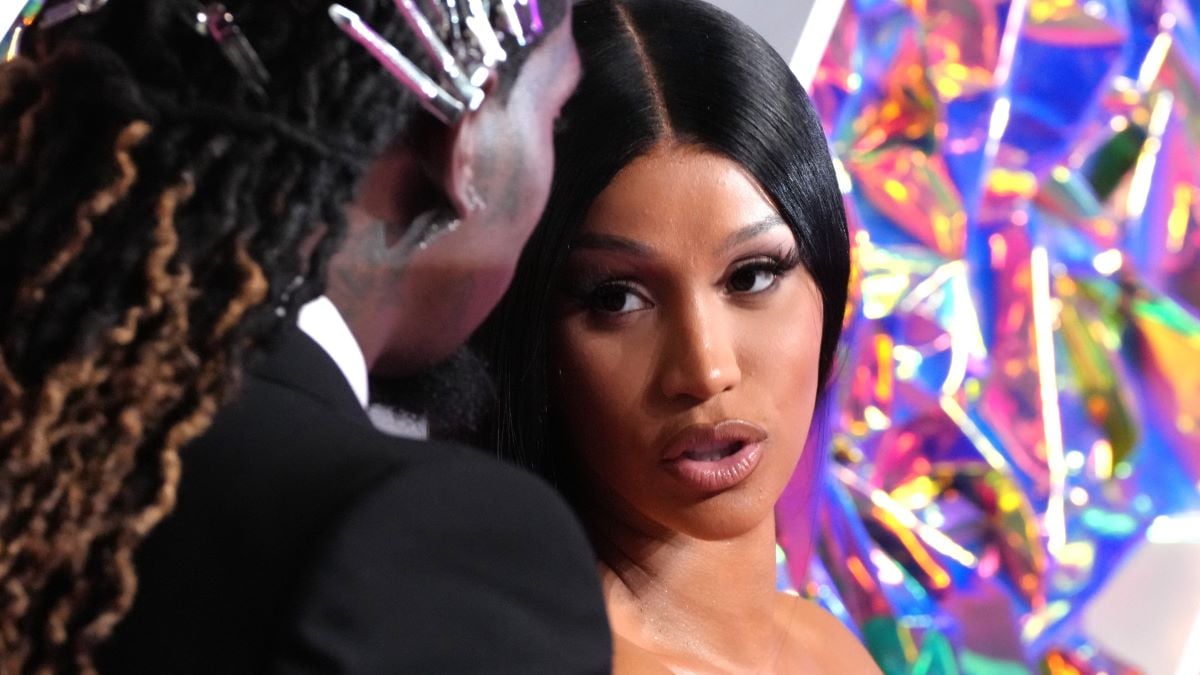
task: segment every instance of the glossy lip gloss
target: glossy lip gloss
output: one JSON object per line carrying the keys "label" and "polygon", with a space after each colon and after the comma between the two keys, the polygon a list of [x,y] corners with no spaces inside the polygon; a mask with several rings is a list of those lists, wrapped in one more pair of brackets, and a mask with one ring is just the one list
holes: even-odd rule
{"label": "glossy lip gloss", "polygon": [[715,493],[734,487],[751,474],[761,459],[768,434],[762,427],[749,421],[732,419],[714,424],[691,424],[675,434],[668,445],[662,460],[669,470],[686,484],[700,491]]}

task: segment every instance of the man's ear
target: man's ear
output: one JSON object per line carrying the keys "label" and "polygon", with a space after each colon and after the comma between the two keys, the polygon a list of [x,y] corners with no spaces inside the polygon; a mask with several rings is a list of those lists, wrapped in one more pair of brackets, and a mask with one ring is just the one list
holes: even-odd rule
{"label": "man's ear", "polygon": [[492,97],[497,83],[497,76],[493,72],[484,84],[485,100],[478,110],[468,112],[449,132],[448,162],[445,171],[444,185],[446,194],[451,206],[459,217],[465,217],[485,207],[479,188],[481,176],[477,175],[479,154],[487,144],[486,139],[496,131],[490,128],[488,122],[494,113],[493,108],[501,104]]}
{"label": "man's ear", "polygon": [[448,150],[448,162],[445,169],[444,182],[445,193],[450,205],[458,217],[464,217],[477,209],[477,194],[475,186],[475,161],[478,144],[479,126],[476,121],[476,115],[468,114],[454,128]]}

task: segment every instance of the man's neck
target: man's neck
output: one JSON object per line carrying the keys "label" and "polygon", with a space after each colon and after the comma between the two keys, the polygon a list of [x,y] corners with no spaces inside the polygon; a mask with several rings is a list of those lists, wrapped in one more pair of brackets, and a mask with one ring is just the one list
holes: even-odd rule
{"label": "man's neck", "polygon": [[342,247],[330,261],[326,293],[341,314],[354,336],[369,368],[373,368],[387,347],[389,333],[399,301],[399,292],[404,272],[404,260],[388,243],[385,223],[370,221],[353,209],[348,209],[350,230]]}

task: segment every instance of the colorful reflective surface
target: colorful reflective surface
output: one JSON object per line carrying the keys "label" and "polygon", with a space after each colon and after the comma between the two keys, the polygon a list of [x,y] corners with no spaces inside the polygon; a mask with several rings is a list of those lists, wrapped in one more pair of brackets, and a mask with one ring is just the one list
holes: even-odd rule
{"label": "colorful reflective surface", "polygon": [[794,542],[815,525],[781,507],[781,585],[808,578],[807,591],[856,627],[887,673],[1134,673],[1084,629],[1087,608],[1147,539],[1148,528],[1200,508],[1200,3],[1195,0],[907,0],[847,1],[811,90],[842,170],[858,269],[842,367],[829,413],[834,459],[825,485],[826,505],[816,525],[815,555]]}
{"label": "colorful reflective surface", "polygon": [[0,20],[0,30],[4,31],[0,36],[0,63],[6,62],[16,57],[24,31],[31,25],[44,4],[44,0],[10,0],[15,4],[20,4],[20,9],[16,11],[16,17],[10,26],[6,21],[11,17],[10,13],[0,12],[3,16]]}

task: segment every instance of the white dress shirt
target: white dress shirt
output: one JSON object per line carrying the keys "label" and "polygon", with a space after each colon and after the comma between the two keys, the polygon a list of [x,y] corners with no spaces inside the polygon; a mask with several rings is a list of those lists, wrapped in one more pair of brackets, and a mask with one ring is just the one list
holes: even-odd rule
{"label": "white dress shirt", "polygon": [[317,343],[333,360],[349,384],[360,404],[365,410],[368,406],[368,370],[363,353],[348,325],[334,304],[325,296],[321,296],[304,305],[299,311],[297,323],[299,328]]}
{"label": "white dress shirt", "polygon": [[379,430],[392,435],[417,439],[427,439],[428,427],[426,420],[408,413],[379,405],[369,406],[369,386],[368,371],[364,355],[348,325],[332,301],[325,296],[321,296],[306,304],[300,309],[297,322],[299,328],[317,343],[333,360],[349,384],[360,404],[367,412],[372,422]]}

